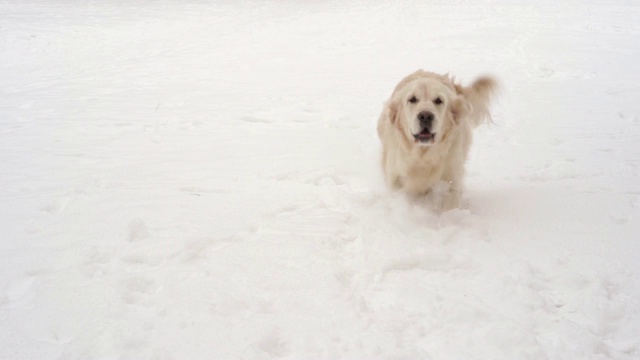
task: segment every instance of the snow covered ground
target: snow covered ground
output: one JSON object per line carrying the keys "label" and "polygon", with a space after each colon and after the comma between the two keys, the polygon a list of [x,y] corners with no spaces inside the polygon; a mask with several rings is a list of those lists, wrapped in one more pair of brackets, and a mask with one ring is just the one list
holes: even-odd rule
{"label": "snow covered ground", "polygon": [[[640,4],[632,1],[465,1],[152,1],[4,0],[0,6],[0,359],[640,359],[640,54]],[[386,189],[381,178],[375,124],[382,104],[400,78],[418,68],[452,73],[465,83],[485,72],[501,78],[504,90],[494,109],[495,125],[478,129],[469,164],[464,208],[443,214]]]}

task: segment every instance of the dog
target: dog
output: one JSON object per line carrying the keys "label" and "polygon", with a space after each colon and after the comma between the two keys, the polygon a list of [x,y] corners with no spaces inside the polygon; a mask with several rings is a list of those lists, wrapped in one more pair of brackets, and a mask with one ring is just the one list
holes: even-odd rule
{"label": "dog", "polygon": [[427,195],[436,187],[443,183],[448,184],[440,208],[445,211],[459,207],[463,188],[464,166],[472,140],[472,130],[479,125],[491,121],[489,105],[498,88],[498,83],[494,78],[486,76],[478,78],[468,87],[461,86],[448,74],[443,75],[419,70],[407,76],[398,83],[390,97],[385,103],[377,125],[377,132],[382,144],[382,167],[386,182],[390,187],[403,190],[411,195],[420,196]]}

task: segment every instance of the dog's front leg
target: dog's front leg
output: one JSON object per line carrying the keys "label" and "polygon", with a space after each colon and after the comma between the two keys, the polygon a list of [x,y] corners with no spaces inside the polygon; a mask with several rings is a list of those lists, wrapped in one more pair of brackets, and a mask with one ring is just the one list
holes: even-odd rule
{"label": "dog's front leg", "polygon": [[460,206],[461,196],[461,190],[450,187],[449,191],[445,194],[442,204],[442,210],[445,211],[451,210],[459,207]]}
{"label": "dog's front leg", "polygon": [[445,193],[442,204],[442,210],[445,211],[451,210],[460,206],[462,190],[462,182],[463,170],[458,168],[458,171],[452,171],[452,169],[448,169],[444,174],[443,179],[448,185],[448,191]]}

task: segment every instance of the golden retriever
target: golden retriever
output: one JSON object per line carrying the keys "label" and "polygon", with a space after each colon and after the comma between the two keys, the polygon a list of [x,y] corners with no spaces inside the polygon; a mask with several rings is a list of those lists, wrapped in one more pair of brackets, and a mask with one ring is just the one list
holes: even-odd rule
{"label": "golden retriever", "polygon": [[401,80],[386,103],[378,120],[377,131],[382,144],[382,166],[386,181],[390,187],[401,189],[412,195],[426,195],[438,184],[445,183],[448,188],[442,200],[441,209],[446,210],[458,207],[460,203],[465,162],[471,144],[473,128],[490,119],[489,103],[497,88],[497,82],[489,77],[478,78],[468,88],[455,83],[452,77],[419,70]]}

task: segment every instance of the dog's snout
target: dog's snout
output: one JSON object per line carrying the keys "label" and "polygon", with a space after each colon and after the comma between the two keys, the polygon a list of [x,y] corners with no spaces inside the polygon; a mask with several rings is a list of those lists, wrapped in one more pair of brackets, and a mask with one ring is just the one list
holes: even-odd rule
{"label": "dog's snout", "polygon": [[430,128],[432,124],[434,118],[434,114],[432,112],[428,111],[421,111],[418,115],[418,119],[421,125],[422,126],[426,128]]}

